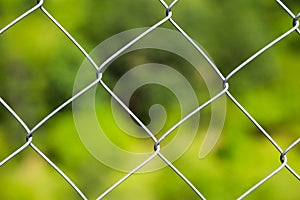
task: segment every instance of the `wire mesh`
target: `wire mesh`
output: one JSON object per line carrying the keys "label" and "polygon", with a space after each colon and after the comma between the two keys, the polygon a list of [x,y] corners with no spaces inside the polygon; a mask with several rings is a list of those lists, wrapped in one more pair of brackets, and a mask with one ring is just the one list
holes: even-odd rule
{"label": "wire mesh", "polygon": [[[31,148],[40,156],[56,171],[61,175],[64,179],[78,194],[83,199],[88,199],[81,189],[53,162],[32,142],[36,132],[48,121],[63,109],[86,92],[97,85],[101,85],[124,109],[145,131],[153,141],[154,150],[151,156],[142,162],[100,195],[97,199],[101,199],[105,197],[114,190],[118,190],[118,187],[132,175],[155,158],[158,157],[184,181],[188,187],[190,187],[200,199],[206,199],[204,193],[206,188],[201,188],[201,190],[188,179],[183,172],[176,168],[160,151],[160,143],[164,140],[178,127],[191,118],[194,114],[199,112],[206,107],[223,96],[227,96],[257,128],[262,135],[277,149],[281,164],[264,178],[254,185],[241,195],[238,199],[242,199],[251,195],[251,193],[281,171],[285,169],[299,181],[300,177],[294,169],[288,163],[288,153],[294,150],[300,142],[300,137],[284,150],[263,127],[239,102],[230,91],[230,84],[229,82],[232,77],[237,76],[238,72],[245,68],[259,56],[270,49],[274,45],[278,43],[294,32],[300,33],[299,23],[300,13],[294,14],[281,0],[276,0],[282,9],[290,15],[293,26],[287,31],[276,38],[247,59],[233,70],[227,75],[223,75],[211,59],[191,38],[176,22],[173,18],[172,8],[178,4],[178,0],[174,0],[172,3],[168,4],[164,0],[160,0],[161,4],[166,10],[166,16],[162,19],[150,27],[144,32],[110,56],[99,67],[96,63],[81,45],[45,8],[43,0],[39,0],[36,5],[24,13],[0,30],[0,36],[28,16],[40,9],[46,17],[50,19],[61,31],[77,48],[86,58],[94,68],[97,75],[93,82],[63,103],[50,113],[32,128],[29,128],[26,124],[13,109],[4,99],[0,98],[0,102],[5,109],[9,112],[24,129],[27,133],[26,138],[26,142],[20,147],[5,158],[0,163],[0,170],[3,165],[13,159],[26,149]],[[191,112],[158,138],[148,129],[145,125],[122,101],[102,79],[103,72],[103,68],[125,51],[145,36],[165,23],[170,23],[207,61],[223,83],[223,90]]]}

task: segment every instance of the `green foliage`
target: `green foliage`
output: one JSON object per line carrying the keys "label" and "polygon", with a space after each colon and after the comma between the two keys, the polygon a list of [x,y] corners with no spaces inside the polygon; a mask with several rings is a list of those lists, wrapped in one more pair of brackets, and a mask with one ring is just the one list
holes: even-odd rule
{"label": "green foliage", "polygon": [[[0,36],[0,95],[20,116],[31,128],[46,115],[72,96],[73,85],[77,71],[85,57],[80,52],[41,11],[37,10]],[[201,128],[191,147],[173,164],[209,199],[235,199],[274,170],[281,165],[278,152],[246,117],[228,100],[226,122],[220,140],[212,153],[203,159],[198,159],[199,149],[203,140],[209,117],[208,108],[201,112]],[[173,18],[183,29],[207,50],[223,74],[227,74],[254,53],[290,28],[292,19],[273,1],[246,0],[218,1],[194,1],[179,1],[173,9]],[[284,149],[300,136],[299,115],[299,92],[300,82],[298,76],[300,46],[298,33],[293,33],[240,71],[230,81],[230,90],[237,99],[264,127]],[[93,1],[75,0],[45,1],[44,6],[77,40],[88,52],[105,39],[120,32],[134,28],[151,26],[165,16],[165,11],[158,1],[138,0],[115,1],[111,0]],[[95,198],[118,180],[125,175],[100,163],[85,149],[77,134],[73,119],[71,106],[68,106],[37,130],[32,141],[79,186],[88,197]],[[31,148],[27,149],[0,168],[0,199],[79,199],[75,191],[40,157]],[[158,171],[144,174],[135,174],[107,196],[107,199],[141,199],[145,200],[162,199],[196,199],[196,195],[169,167]],[[300,199],[299,182],[284,169],[250,195],[247,199]],[[0,161],[24,143],[26,133],[2,106],[0,112]],[[151,61],[155,59],[166,64],[185,63],[181,60],[170,60],[170,55],[161,54],[157,56],[143,52],[131,58],[123,58],[113,63],[105,78],[112,86],[122,74],[133,66]],[[20,14],[34,5],[34,1],[9,0],[0,2],[0,27],[4,26]],[[177,101],[170,101],[172,95],[161,96],[157,99],[151,99],[151,94],[136,94],[137,98],[136,102],[142,101],[147,108],[157,101],[166,106],[170,118],[166,125],[170,126],[178,120]],[[116,128],[114,122],[104,119],[108,129],[115,133],[110,136],[117,145],[125,147],[132,143],[137,145],[131,149],[142,151],[151,147],[152,143],[148,141],[149,146],[145,147],[139,144],[138,139],[130,140]],[[289,153],[289,164],[299,173],[299,147]],[[148,120],[148,110],[133,102],[132,106],[144,121]],[[298,2],[292,1],[288,4],[295,13],[300,6]],[[98,116],[110,112],[110,106],[104,106]],[[187,77],[193,77],[193,71],[184,71]],[[103,101],[108,104],[110,99],[103,95]],[[191,81],[197,85],[198,77],[194,77]],[[173,29],[169,22],[162,26]],[[125,68],[118,69],[122,62]],[[125,164],[127,160],[120,160]]]}

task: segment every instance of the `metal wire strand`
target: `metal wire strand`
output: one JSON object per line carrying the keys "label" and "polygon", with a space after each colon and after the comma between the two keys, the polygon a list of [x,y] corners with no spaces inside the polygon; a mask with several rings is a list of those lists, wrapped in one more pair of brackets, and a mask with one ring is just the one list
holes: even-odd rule
{"label": "metal wire strand", "polygon": [[[283,151],[280,158],[281,162],[283,162],[286,155],[290,150],[296,147],[296,144],[297,146],[300,142],[300,138],[299,137],[296,141],[291,144],[288,148]],[[287,164],[286,163],[286,167],[291,173],[295,177],[300,181],[300,176]]]}
{"label": "metal wire strand", "polygon": [[157,142],[159,144],[163,140],[173,131],[182,124],[189,119],[194,115],[210,104],[212,103],[226,93],[229,87],[229,84],[226,84],[224,89],[216,95],[197,108],[190,113],[179,121],[174,125],[166,132],[161,136]]}
{"label": "metal wire strand", "polygon": [[119,97],[114,93],[113,92],[101,79],[100,82],[100,83],[103,87],[123,108],[129,115],[130,113],[130,115],[146,132],[152,139],[155,142],[157,142],[157,140],[155,136],[153,134],[141,120],[133,113]]}
{"label": "metal wire strand", "polygon": [[[25,123],[11,107],[0,97],[0,102],[9,112],[22,126],[26,131],[27,133],[31,132]],[[32,142],[32,138],[29,138],[29,140],[15,151],[12,153],[10,155],[0,162],[0,167],[17,155],[22,151]]]}
{"label": "metal wire strand", "polygon": [[0,97],[0,102],[10,113],[22,126],[26,131],[27,133],[31,131],[30,130],[26,124],[25,123],[12,108]]}
{"label": "metal wire strand", "polygon": [[89,90],[96,85],[97,85],[100,80],[100,78],[97,79],[91,83],[86,87],[73,96],[69,99],[59,106],[54,110],[50,113],[38,123],[30,130],[29,136],[30,136],[40,127],[51,118],[56,114],[62,110],[65,107],[75,100],[80,96]]}
{"label": "metal wire strand", "polygon": [[0,167],[6,163],[17,155],[22,151],[28,146],[31,144],[32,140],[32,138],[29,138],[29,140],[19,148],[8,156],[3,160],[0,162]]}
{"label": "metal wire strand", "polygon": [[[295,15],[284,3],[280,0],[276,0],[279,5],[293,18],[293,26],[295,26],[295,22],[299,20],[300,14],[299,12],[298,15]],[[298,26],[296,30],[298,33],[299,34],[300,34],[300,30]]]}
{"label": "metal wire strand", "polygon": [[164,7],[168,10],[170,11],[172,8],[179,0],[175,0],[172,2],[171,3],[169,6],[164,0],[159,0]]}
{"label": "metal wire strand", "polygon": [[[0,163],[0,167],[17,155],[27,147],[30,145],[39,155],[57,171],[72,187],[84,200],[88,199],[85,196],[79,189],[71,180],[66,174],[64,174],[62,170],[61,170],[48,158],[32,143],[32,141],[33,139],[32,136],[28,137],[27,138],[27,142],[11,154],[2,161]],[[24,128],[26,130],[27,134],[30,134],[31,132],[27,126],[23,121],[11,107],[1,98],[0,97],[0,102],[13,116]]]}
{"label": "metal wire strand", "polygon": [[98,68],[97,64],[95,62],[85,50],[72,36],[56,19],[42,6],[41,5],[41,9],[46,16],[63,32],[73,43],[82,53],[88,60],[95,69],[97,70]]}
{"label": "metal wire strand", "polygon": [[218,68],[209,56],[199,47],[185,31],[171,18],[169,20],[174,27],[185,37],[198,52],[203,56],[210,65],[220,78],[224,81],[225,79],[223,75],[219,70]]}
{"label": "metal wire strand", "polygon": [[160,21],[155,24],[145,31],[138,36],[134,39],[121,48],[116,52],[113,54],[101,64],[97,71],[99,71],[96,73],[102,73],[104,67],[105,67],[115,59],[126,50],[129,48],[144,37],[154,30],[160,26],[164,23],[171,18],[172,14],[172,12],[170,12],[167,16]]}
{"label": "metal wire strand", "polygon": [[243,106],[233,97],[229,91],[226,92],[227,95],[238,108],[243,112],[256,127],[261,131],[264,135],[273,145],[281,154],[284,151],[281,148],[275,141],[267,132],[259,123],[255,120]]}
{"label": "metal wire strand", "polygon": [[261,49],[245,61],[237,67],[231,72],[227,75],[226,80],[226,82],[235,74],[247,65],[256,58],[267,50],[274,45],[289,35],[296,30],[299,26],[299,22],[297,21],[296,25],[283,34]]}
{"label": "metal wire strand", "polygon": [[148,163],[158,155],[160,150],[160,146],[158,145],[154,153],[139,165],[127,174],[113,185],[109,188],[96,199],[99,200],[105,197],[106,196],[113,190],[117,187],[123,182],[140,169]]}
{"label": "metal wire strand", "polygon": [[263,179],[252,187],[242,195],[237,199],[239,200],[243,199],[256,189],[271,178],[275,175],[285,167],[287,163],[287,156],[286,158],[285,156],[284,161],[280,167],[279,167]]}
{"label": "metal wire strand", "polygon": [[178,175],[194,192],[202,199],[204,200],[206,199],[200,192],[183,174],[183,173],[180,172],[171,162],[160,153],[158,154],[161,159]]}
{"label": "metal wire strand", "polygon": [[43,5],[44,1],[42,0],[40,0],[37,5],[36,5],[24,13],[8,24],[0,30],[0,35],[16,24],[24,18],[36,10]]}
{"label": "metal wire strand", "polygon": [[66,181],[82,198],[82,199],[87,200],[87,198],[81,191],[71,180],[62,170],[58,167],[41,151],[32,143],[30,143],[30,145],[35,152],[36,150],[37,154],[38,154],[54,169],[59,173],[61,177],[63,177]]}
{"label": "metal wire strand", "polygon": [[[82,199],[87,200],[86,196],[62,170],[38,148],[33,143],[33,134],[58,113],[63,109],[92,88],[100,84],[108,93],[145,131],[149,135],[153,141],[154,151],[150,156],[129,172],[101,194],[97,199],[101,199],[105,197],[111,192],[116,189],[125,181],[154,159],[155,157],[159,157],[162,161],[166,163],[168,167],[174,171],[178,177],[182,179],[189,188],[191,188],[200,199],[205,199],[204,195],[198,189],[184,174],[184,172],[176,168],[171,161],[160,152],[160,143],[168,137],[170,133],[187,121],[195,114],[223,96],[227,96],[233,103],[236,107],[240,109],[265,137],[278,151],[280,156],[281,165],[260,181],[240,196],[238,199],[242,199],[249,195],[263,184],[273,177],[284,168],[300,181],[300,177],[292,167],[287,163],[288,159],[288,153],[296,147],[300,142],[300,137],[283,151],[278,144],[262,126],[236,99],[229,90],[229,80],[240,71],[259,56],[265,52],[295,31],[300,34],[299,23],[300,14],[295,14],[280,0],[275,1],[292,17],[293,27],[269,43],[235,68],[225,77],[212,60],[200,47],[175,21],[172,17],[172,9],[180,0],[174,0],[169,4],[162,0],[158,0],[166,10],[166,17],[157,22],[142,33],[136,37],[110,56],[99,66],[95,62],[78,41],[57,21],[55,17],[50,14],[44,7],[44,0],[38,0],[37,4],[12,21],[0,30],[0,35],[21,21],[26,17],[40,8],[42,12],[72,43],[84,56],[90,63],[96,71],[98,77],[81,90],[65,101],[48,114],[31,129],[26,124],[7,102],[0,97],[0,103],[16,120],[25,130],[27,134],[26,138],[26,142],[0,162],[0,167],[9,161],[14,158],[29,146],[63,178],[74,190]],[[102,79],[105,68],[132,46],[144,37],[162,25],[168,22],[187,40],[210,65],[223,83],[223,89],[217,94],[209,99],[204,103],[176,123],[159,138],[157,139],[151,131],[147,127],[106,84]]]}

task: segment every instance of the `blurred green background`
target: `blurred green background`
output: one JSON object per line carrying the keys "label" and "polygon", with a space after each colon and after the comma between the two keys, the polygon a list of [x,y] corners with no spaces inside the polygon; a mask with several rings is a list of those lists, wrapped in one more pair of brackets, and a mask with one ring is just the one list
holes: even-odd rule
{"label": "blurred green background", "polygon": [[[73,86],[77,71],[85,57],[69,40],[41,11],[37,10],[0,36],[0,95],[20,116],[30,128],[58,106],[72,96]],[[264,46],[291,28],[292,20],[287,14],[275,1],[243,0],[220,1],[216,0],[204,1],[191,0],[178,2],[173,9],[173,18],[189,35],[206,49],[225,76],[242,62]],[[228,98],[226,120],[221,137],[213,151],[203,159],[198,158],[199,151],[210,114],[207,110],[203,110],[199,133],[190,148],[174,164],[199,190],[208,199],[235,199],[274,170],[280,166],[279,153],[272,145]],[[299,93],[300,83],[298,76],[300,47],[299,35],[295,32],[260,56],[237,74],[230,81],[230,90],[236,98],[270,134],[284,150],[300,136],[300,97]],[[135,28],[151,26],[165,16],[165,10],[159,1],[139,0],[104,0],[100,1],[82,0],[46,0],[44,6],[72,35],[88,52],[107,38],[120,32]],[[75,128],[71,104],[48,121],[35,133],[33,141],[58,167],[62,169],[89,198],[94,199],[126,174],[114,170],[102,164],[90,155],[81,142]],[[0,199],[80,199],[74,190],[38,155],[31,148],[27,148],[13,159],[0,168]],[[134,175],[109,194],[105,199],[141,199],[145,200],[162,199],[197,199],[197,195],[168,167],[155,172]],[[300,199],[300,183],[284,168],[245,199]],[[0,161],[24,143],[26,133],[2,105],[0,108]],[[137,64],[159,62],[169,65],[178,62],[167,55],[161,54],[157,56],[148,52],[122,58],[114,63],[112,69],[106,75],[105,80],[112,86],[124,72]],[[35,1],[12,0],[8,1],[0,0],[0,29],[35,4]],[[134,102],[143,101],[143,105],[130,105],[146,123],[149,104],[156,102],[166,105],[169,116],[178,115],[178,111],[172,107],[177,101],[167,98],[147,100],[151,93],[141,93]],[[300,145],[288,153],[288,162],[295,171],[300,173]],[[290,0],[285,2],[295,14],[300,11],[300,2]],[[183,72],[190,78],[191,82],[198,83],[191,72]],[[116,141],[122,144],[128,142],[125,137]],[[169,22],[161,27],[174,29]],[[110,112],[110,106],[106,106],[101,112]],[[169,124],[175,123],[177,118],[171,117]],[[109,96],[104,95],[104,99],[109,103]],[[124,68],[117,68],[121,62]]]}

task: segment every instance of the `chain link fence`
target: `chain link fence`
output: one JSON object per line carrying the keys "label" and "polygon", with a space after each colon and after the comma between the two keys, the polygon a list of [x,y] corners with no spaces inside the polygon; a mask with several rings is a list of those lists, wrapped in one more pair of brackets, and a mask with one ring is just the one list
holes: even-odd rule
{"label": "chain link fence", "polygon": [[[152,140],[152,144],[154,148],[153,154],[116,182],[109,188],[103,192],[97,199],[101,199],[107,196],[111,192],[118,189],[125,181],[154,159],[158,157],[184,181],[187,186],[191,188],[200,199],[206,199],[205,194],[205,188],[199,188],[186,176],[184,171],[179,170],[169,159],[162,154],[160,144],[169,137],[172,132],[188,120],[194,115],[220,98],[225,96],[232,101],[237,108],[254,124],[259,132],[275,147],[278,152],[278,157],[281,163],[277,168],[272,171],[261,180],[247,190],[246,192],[242,193],[238,199],[242,199],[248,196],[251,197],[251,193],[277,174],[282,170],[286,170],[299,181],[300,177],[296,171],[288,162],[289,152],[296,149],[300,142],[300,137],[286,148],[282,148],[277,142],[249,112],[244,108],[230,91],[230,81],[232,77],[237,76],[239,71],[243,70],[247,70],[247,65],[255,60],[259,56],[290,35],[296,32],[300,35],[299,21],[300,13],[293,13],[282,1],[278,0],[277,1],[283,11],[287,12],[290,15],[292,24],[291,28],[282,34],[251,56],[227,75],[222,74],[218,67],[204,51],[191,38],[176,22],[173,18],[172,8],[180,4],[184,4],[184,2],[179,2],[175,0],[169,4],[162,0],[160,2],[166,11],[166,16],[162,19],[150,27],[137,37],[110,56],[99,66],[80,43],[50,14],[44,6],[44,0],[39,0],[36,5],[15,19],[11,23],[0,29],[0,36],[21,21],[38,10],[41,10],[45,16],[51,20],[60,30],[77,48],[86,58],[94,68],[96,76],[95,80],[83,89],[70,98],[50,113],[31,129],[18,114],[13,109],[14,105],[10,105],[1,97],[0,102],[5,109],[9,112],[24,129],[27,133],[26,138],[26,142],[16,150],[9,155],[0,162],[0,169],[8,162],[18,156],[26,149],[31,148],[40,156],[75,190],[82,199],[89,199],[84,193],[60,167],[50,159],[46,155],[43,151],[34,144],[33,140],[37,131],[42,128],[47,121],[54,117],[63,109],[92,88],[100,84],[118,103],[144,130]],[[151,132],[139,118],[122,101],[105,82],[102,78],[104,68],[125,51],[144,37],[149,34],[154,30],[167,23],[171,24],[197,51],[200,55],[204,57],[218,76],[220,81],[223,83],[221,91],[184,117],[161,136],[159,138]],[[276,191],[271,192],[276,193]]]}

